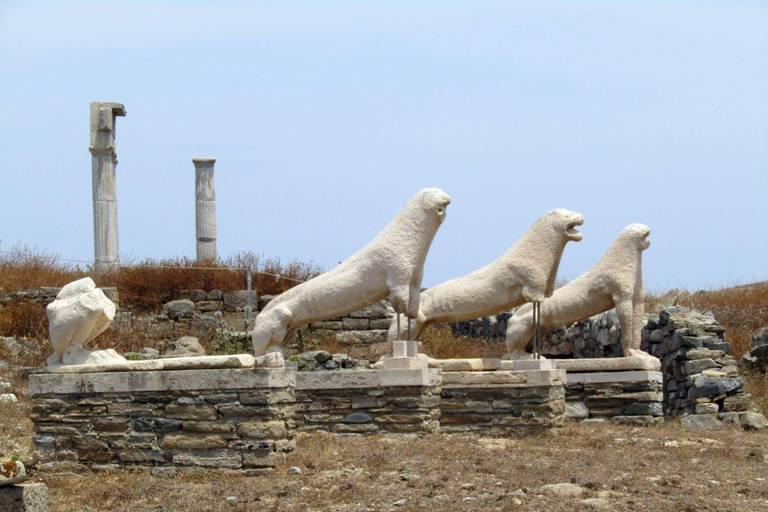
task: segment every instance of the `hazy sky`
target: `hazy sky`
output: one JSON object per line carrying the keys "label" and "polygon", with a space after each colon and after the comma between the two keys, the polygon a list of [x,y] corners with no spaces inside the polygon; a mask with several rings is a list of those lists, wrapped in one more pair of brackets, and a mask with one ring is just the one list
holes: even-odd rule
{"label": "hazy sky", "polygon": [[22,241],[70,258],[93,260],[89,102],[124,102],[128,114],[117,125],[119,230],[121,255],[135,258],[195,255],[194,157],[215,157],[219,255],[245,250],[332,266],[368,243],[414,194],[426,186],[443,188],[453,200],[426,262],[425,287],[471,272],[499,257],[541,214],[560,206],[584,214],[583,241],[567,245],[559,275],[572,278],[592,267],[622,228],[637,221],[652,227],[652,244],[644,258],[646,287],[654,290],[680,285],[695,288],[768,279],[768,2],[552,1],[233,2],[73,1],[0,1],[0,238],[4,248]]}

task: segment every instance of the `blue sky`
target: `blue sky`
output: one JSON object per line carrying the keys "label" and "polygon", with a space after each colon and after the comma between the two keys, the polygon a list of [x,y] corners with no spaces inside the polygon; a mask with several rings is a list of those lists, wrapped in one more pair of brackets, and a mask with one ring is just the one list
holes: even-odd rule
{"label": "blue sky", "polygon": [[652,227],[652,245],[644,258],[646,287],[657,290],[677,286],[701,288],[768,278],[768,2],[539,1],[535,2],[321,2],[0,1],[0,239],[5,247],[21,242],[46,248],[67,258],[93,259],[89,107],[90,101],[124,102],[128,116],[117,120],[120,253],[135,259],[195,254],[193,157],[215,157],[219,255],[245,250],[332,266],[364,246],[420,188],[440,187],[454,199],[427,260],[424,284],[428,287],[475,270],[497,258],[542,214],[559,206],[584,214],[584,241],[567,245],[559,275],[573,278],[593,266],[623,227],[637,221]]}

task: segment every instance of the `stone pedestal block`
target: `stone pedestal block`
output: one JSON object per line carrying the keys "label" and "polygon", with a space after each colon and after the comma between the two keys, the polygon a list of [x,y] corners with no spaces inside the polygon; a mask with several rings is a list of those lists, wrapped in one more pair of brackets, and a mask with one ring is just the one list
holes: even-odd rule
{"label": "stone pedestal block", "polygon": [[657,371],[631,370],[629,371],[567,373],[566,400],[569,405],[567,418],[573,420],[591,419],[598,418],[611,419],[617,423],[645,425],[660,422],[663,416],[662,373]]}
{"label": "stone pedestal block", "polygon": [[71,462],[90,466],[97,464],[222,468],[248,471],[271,468],[280,463],[285,454],[294,451],[295,371],[283,368],[247,369],[214,369],[165,371],[126,371],[109,373],[55,374],[30,375],[30,393],[33,399],[32,419],[35,432],[36,459],[41,468],[63,462]]}
{"label": "stone pedestal block", "polygon": [[40,483],[24,483],[22,484],[0,487],[0,512],[49,512],[48,489],[44,484]]}
{"label": "stone pedestal block", "polygon": [[489,371],[447,372],[443,374],[440,426],[441,432],[481,432],[493,435],[521,435],[544,432],[563,425],[565,417],[565,370],[533,370],[529,371]]}
{"label": "stone pedestal block", "polygon": [[404,433],[424,434],[437,432],[440,418],[440,390],[442,379],[440,370],[418,369],[389,369],[385,370],[354,370],[346,371],[297,373],[297,380],[295,421],[299,431],[327,431],[342,434]]}

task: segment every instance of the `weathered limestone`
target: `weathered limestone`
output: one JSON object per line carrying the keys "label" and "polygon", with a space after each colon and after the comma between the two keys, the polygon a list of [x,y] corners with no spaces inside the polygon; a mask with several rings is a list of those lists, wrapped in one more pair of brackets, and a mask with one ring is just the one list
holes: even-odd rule
{"label": "weathered limestone", "polygon": [[[549,299],[543,301],[541,305],[541,325],[544,330],[573,323],[615,307],[621,327],[625,356],[652,357],[640,350],[644,311],[644,291],[642,279],[642,252],[650,246],[649,235],[651,229],[641,224],[632,224],[623,230],[597,264],[584,274],[555,291]],[[533,335],[532,305],[526,305],[518,310],[509,321],[506,340],[509,358],[516,359],[531,357],[524,351]]]}
{"label": "weathered limestone", "polygon": [[19,485],[12,485],[4,487],[0,487],[0,512],[49,512],[48,490],[45,484],[41,483],[24,483]]}
{"label": "weathered limestone", "polygon": [[636,370],[659,371],[661,366],[660,361],[653,357],[647,357],[629,356],[631,357],[611,358],[599,358],[561,359],[555,360],[556,368],[567,370],[569,374],[583,372],[592,372],[621,371]]}
{"label": "weathered limestone", "polygon": [[49,330],[54,352],[48,359],[49,367],[64,365],[100,364],[126,360],[112,349],[93,351],[88,350],[83,347],[105,330],[114,318],[116,310],[115,306],[95,284],[91,278],[84,278],[64,286],[58,294],[56,300],[47,306],[46,310],[49,321]]}
{"label": "weathered limestone", "polygon": [[49,369],[50,373],[91,373],[114,372],[150,371],[192,370],[234,368],[280,368],[284,366],[284,361],[281,354],[269,354],[256,358],[248,354],[236,354],[232,355],[181,357],[141,360],[121,361],[87,364],[77,364],[57,366]]}
{"label": "weathered limestone", "polygon": [[357,253],[327,272],[295,287],[274,298],[257,317],[253,332],[253,345],[256,356],[268,351],[279,351],[292,332],[303,325],[341,316],[373,304],[389,295],[392,307],[410,317],[415,317],[419,310],[420,290],[426,256],[435,234],[444,220],[450,199],[442,190],[430,188],[420,191],[373,240]]}
{"label": "weathered limestone", "polygon": [[216,232],[216,203],[214,181],[214,165],[216,160],[212,158],[196,158],[192,160],[195,167],[196,201],[196,238],[197,242],[196,251],[197,261],[212,260],[217,259]]}
{"label": "weathered limestone", "polygon": [[118,263],[119,254],[116,186],[115,168],[118,163],[115,150],[116,116],[125,116],[126,112],[123,104],[108,102],[91,102],[90,107],[90,131],[91,137],[89,150],[92,156],[92,176],[95,262],[97,269],[113,266]]}
{"label": "weathered limestone", "polygon": [[87,465],[99,464],[226,468],[247,472],[269,469],[280,463],[285,455],[294,450],[293,406],[295,402],[295,371],[281,369],[231,369],[69,374],[34,374],[29,377],[30,393],[34,403],[31,416],[35,431],[36,461],[42,469],[60,462],[72,462]]}
{"label": "weathered limestone", "polygon": [[[494,262],[466,276],[446,282],[424,291],[422,295],[418,313],[412,326],[412,337],[416,339],[423,326],[436,322],[454,322],[473,319],[498,313],[531,301],[542,301],[553,293],[557,271],[566,242],[581,240],[582,234],[574,228],[583,224],[583,215],[562,209],[556,209],[546,214],[534,223],[529,229],[507,252]],[[397,333],[397,320],[392,321],[389,332],[389,342],[407,337],[405,320],[401,318],[401,332]]]}
{"label": "weathered limestone", "polygon": [[440,424],[440,432],[484,432],[493,435],[519,435],[543,432],[563,425],[566,410],[564,386],[565,382],[565,372],[561,370],[535,370],[522,372],[500,371],[476,372],[444,372],[443,377]]}
{"label": "weathered limestone", "polygon": [[23,463],[19,461],[3,461],[0,465],[0,486],[10,485],[20,483],[26,480],[27,476],[25,467]]}

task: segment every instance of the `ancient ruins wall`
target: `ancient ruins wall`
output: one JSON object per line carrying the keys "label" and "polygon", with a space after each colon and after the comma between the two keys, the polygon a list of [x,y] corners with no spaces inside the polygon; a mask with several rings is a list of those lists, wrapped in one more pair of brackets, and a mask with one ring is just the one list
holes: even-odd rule
{"label": "ancient ruins wall", "polygon": [[30,375],[30,393],[34,401],[32,417],[34,423],[36,456],[42,467],[71,463],[125,466],[138,464],[161,467],[214,467],[253,473],[274,467],[287,454],[294,450],[293,406],[295,402],[295,372],[283,369],[217,369],[205,370]]}

